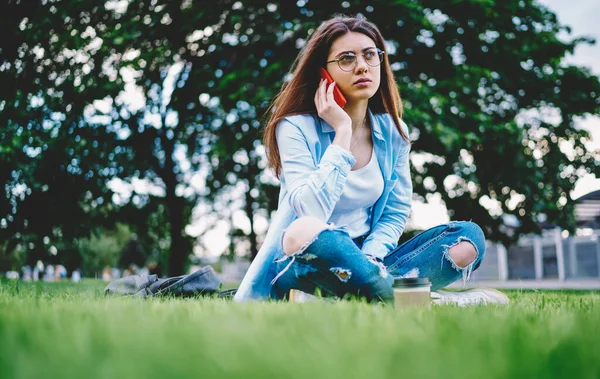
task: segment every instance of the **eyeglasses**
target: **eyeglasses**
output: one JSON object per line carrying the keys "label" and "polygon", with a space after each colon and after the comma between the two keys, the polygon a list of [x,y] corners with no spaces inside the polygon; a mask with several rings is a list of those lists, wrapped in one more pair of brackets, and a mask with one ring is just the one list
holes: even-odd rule
{"label": "eyeglasses", "polygon": [[[341,70],[347,72],[354,70],[357,64],[358,60],[357,55],[351,52],[345,52],[335,60],[327,61],[326,64],[337,62]],[[376,48],[374,49],[372,48],[365,51],[361,54],[363,58],[368,65],[372,67],[377,67],[382,63],[383,59],[384,52],[381,50]]]}

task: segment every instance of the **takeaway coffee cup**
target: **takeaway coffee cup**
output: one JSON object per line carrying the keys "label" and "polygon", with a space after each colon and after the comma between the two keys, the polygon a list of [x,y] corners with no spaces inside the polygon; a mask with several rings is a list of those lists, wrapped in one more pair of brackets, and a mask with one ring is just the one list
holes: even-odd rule
{"label": "takeaway coffee cup", "polygon": [[421,307],[428,308],[431,306],[430,293],[431,283],[428,278],[396,278],[393,285],[395,308]]}

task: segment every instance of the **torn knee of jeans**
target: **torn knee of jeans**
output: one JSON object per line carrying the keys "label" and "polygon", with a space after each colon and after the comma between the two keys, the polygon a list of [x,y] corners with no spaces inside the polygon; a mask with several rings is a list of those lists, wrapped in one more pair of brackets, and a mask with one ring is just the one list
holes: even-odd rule
{"label": "torn knee of jeans", "polygon": [[379,268],[379,275],[383,278],[387,278],[389,274],[388,273],[387,269],[383,263],[379,260],[373,256],[367,255],[368,260]]}
{"label": "torn knee of jeans", "polygon": [[[443,256],[446,260],[450,262],[453,268],[457,270],[464,269],[472,265],[476,261],[478,256],[479,256],[479,252],[476,245],[467,237],[461,236],[457,240],[454,244],[450,245],[442,245],[443,251]],[[453,259],[450,254],[450,249],[455,246],[464,241],[467,241],[472,245],[475,250],[475,258],[472,262],[467,265],[462,267],[457,264]],[[442,265],[444,260],[442,258]]]}
{"label": "torn knee of jeans", "polygon": [[[308,241],[301,246],[297,251],[289,255],[284,253],[284,255],[278,259],[274,260],[274,263],[279,263],[285,261],[289,259],[290,261],[286,267],[280,272],[279,272],[271,282],[271,285],[274,285],[277,280],[289,269],[297,257],[303,259],[307,262],[318,257],[314,254],[304,252],[312,243],[316,241],[321,234],[325,231],[330,230],[330,231],[337,230],[345,230],[345,226],[340,227],[336,227],[335,223],[330,223],[317,233]],[[283,246],[283,238],[287,229],[285,229],[280,243],[282,251],[284,251]]]}
{"label": "torn knee of jeans", "polygon": [[350,270],[339,267],[334,267],[329,270],[339,279],[339,280],[345,283],[349,280],[352,274]]}
{"label": "torn knee of jeans", "polygon": [[[290,254],[285,254],[281,260],[285,260],[286,257],[291,256],[299,255],[303,253],[309,246],[317,240],[322,233],[326,231],[340,230],[344,229],[341,227],[337,227],[333,222],[328,224],[327,224],[310,239],[301,245],[301,247],[294,252]],[[287,227],[283,232],[280,243],[282,251],[286,251],[283,246],[283,241],[287,231]]]}
{"label": "torn knee of jeans", "polygon": [[[452,268],[462,273],[463,281],[463,285],[465,288],[468,281],[469,281],[473,270],[473,267],[479,255],[479,252],[476,245],[467,237],[461,236],[454,244],[450,245],[442,245],[443,250],[443,254],[441,262],[442,269],[445,260],[451,263]],[[466,241],[472,244],[475,249],[476,253],[476,258],[469,264],[467,266],[461,267],[456,264],[450,255],[449,249],[457,245],[462,241]]]}

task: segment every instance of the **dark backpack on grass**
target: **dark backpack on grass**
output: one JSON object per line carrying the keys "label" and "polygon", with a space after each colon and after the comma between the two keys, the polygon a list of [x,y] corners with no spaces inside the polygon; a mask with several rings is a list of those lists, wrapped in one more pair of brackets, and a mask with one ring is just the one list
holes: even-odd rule
{"label": "dark backpack on grass", "polygon": [[115,280],[108,284],[105,290],[105,294],[129,295],[145,297],[148,296],[165,296],[188,297],[200,295],[211,295],[218,292],[222,283],[221,281],[211,266],[205,266],[191,274],[168,278],[160,278],[156,275],[133,275]]}

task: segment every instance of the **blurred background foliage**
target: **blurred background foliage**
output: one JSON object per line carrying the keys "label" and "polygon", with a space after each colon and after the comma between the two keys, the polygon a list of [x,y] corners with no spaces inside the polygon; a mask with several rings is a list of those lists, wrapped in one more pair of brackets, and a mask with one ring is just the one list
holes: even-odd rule
{"label": "blurred background foliage", "polygon": [[[278,183],[267,171],[260,139],[261,117],[281,86],[295,56],[317,26],[335,13],[363,14],[381,29],[405,107],[404,117],[413,138],[413,176],[416,199],[427,200],[433,193],[441,197],[453,219],[471,219],[482,225],[489,239],[510,244],[522,233],[539,232],[541,222],[574,229],[573,206],[569,194],[578,178],[589,172],[600,176],[597,153],[586,148],[589,133],[576,127],[574,118],[600,111],[600,82],[588,69],[562,63],[562,58],[579,44],[593,43],[592,39],[570,37],[568,26],[558,24],[556,15],[533,0],[458,0],[448,1],[420,0],[272,1],[254,0],[123,0],[115,1],[63,0],[7,1],[0,6],[0,177],[4,192],[0,200],[0,270],[41,259],[56,259],[70,269],[118,263],[117,255],[133,234],[147,256],[154,256],[164,274],[177,275],[184,271],[197,238],[222,219],[232,226],[229,258],[241,253],[253,258],[264,235],[256,232],[256,219],[269,218],[277,203]],[[250,222],[249,233],[233,226],[233,217],[241,211]],[[201,232],[185,232],[194,219],[205,220]],[[505,226],[507,214],[519,221],[516,230]],[[491,211],[489,204],[496,204],[499,211]]]}
{"label": "blurred background foliage", "polygon": [[127,225],[117,224],[115,230],[101,231],[96,229],[89,237],[80,239],[77,245],[78,251],[81,258],[81,267],[84,275],[89,276],[94,276],[99,268],[110,267],[118,267],[121,250],[125,247],[132,236],[132,234]]}

